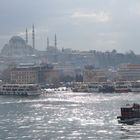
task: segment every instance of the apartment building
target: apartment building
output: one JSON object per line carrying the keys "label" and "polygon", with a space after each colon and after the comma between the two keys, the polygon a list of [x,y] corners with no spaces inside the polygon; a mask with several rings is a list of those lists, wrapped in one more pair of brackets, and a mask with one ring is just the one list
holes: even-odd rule
{"label": "apartment building", "polygon": [[46,82],[46,74],[49,69],[50,72],[50,69],[54,69],[52,67],[48,67],[48,65],[42,65],[38,66],[20,66],[16,67],[11,70],[11,76],[10,74],[11,83],[26,84],[45,84]]}
{"label": "apartment building", "polygon": [[96,69],[91,67],[86,67],[83,72],[83,82],[106,82],[107,80],[107,79],[106,75],[104,71],[100,69]]}
{"label": "apartment building", "polygon": [[120,80],[133,81],[140,80],[140,64],[124,64],[126,65],[121,65],[118,70],[118,77]]}

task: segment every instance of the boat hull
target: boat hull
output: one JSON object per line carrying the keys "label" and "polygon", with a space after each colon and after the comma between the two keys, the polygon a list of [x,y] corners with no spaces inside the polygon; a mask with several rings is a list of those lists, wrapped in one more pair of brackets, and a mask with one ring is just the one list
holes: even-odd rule
{"label": "boat hull", "polygon": [[132,105],[128,104],[125,105],[127,106],[121,107],[121,116],[119,116],[116,118],[120,120],[117,121],[120,123],[133,124],[140,121],[140,104],[134,103]]}
{"label": "boat hull", "polygon": [[131,124],[133,124],[137,122],[140,122],[140,118],[132,118],[130,119],[122,119],[118,120],[118,123]]}
{"label": "boat hull", "polygon": [[0,95],[18,95],[29,96],[33,96],[40,95],[42,93],[41,89],[38,85],[34,84],[23,84],[25,85],[19,84],[4,84],[6,85],[2,85],[0,88]]}
{"label": "boat hull", "polygon": [[131,88],[131,91],[134,92],[140,92],[140,88]]}
{"label": "boat hull", "polygon": [[129,89],[115,89],[114,91],[117,93],[127,93],[132,91]]}

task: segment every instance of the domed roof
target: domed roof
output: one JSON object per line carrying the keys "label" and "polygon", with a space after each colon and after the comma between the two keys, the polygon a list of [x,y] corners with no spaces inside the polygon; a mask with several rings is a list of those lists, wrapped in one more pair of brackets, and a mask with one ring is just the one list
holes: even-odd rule
{"label": "domed roof", "polygon": [[13,36],[9,41],[9,43],[5,44],[1,51],[1,54],[4,56],[8,56],[8,57],[10,56],[18,58],[17,57],[29,56],[35,53],[37,51],[33,48],[31,47],[33,46],[28,45],[24,39],[19,36]]}
{"label": "domed roof", "polygon": [[11,44],[12,43],[13,44],[18,43],[25,44],[25,41],[19,36],[14,36],[10,39],[9,43]]}

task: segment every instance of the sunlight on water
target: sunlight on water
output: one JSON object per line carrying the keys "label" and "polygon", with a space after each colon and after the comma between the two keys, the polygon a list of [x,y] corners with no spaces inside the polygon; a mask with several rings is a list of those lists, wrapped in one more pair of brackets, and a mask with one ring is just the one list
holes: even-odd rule
{"label": "sunlight on water", "polygon": [[131,93],[126,94],[111,94],[77,93],[71,93],[73,92],[66,93],[62,93],[48,93],[37,98],[17,97],[0,96],[0,139],[23,139],[21,140],[33,139],[62,140],[70,139],[75,140],[79,139],[86,140],[86,139],[97,140],[102,139],[109,140],[116,139],[114,140],[125,139],[131,140],[140,138],[140,124],[130,125],[125,125],[119,124],[116,118],[120,113],[120,107],[127,103],[131,103],[135,102],[139,103],[140,99],[140,95]]}

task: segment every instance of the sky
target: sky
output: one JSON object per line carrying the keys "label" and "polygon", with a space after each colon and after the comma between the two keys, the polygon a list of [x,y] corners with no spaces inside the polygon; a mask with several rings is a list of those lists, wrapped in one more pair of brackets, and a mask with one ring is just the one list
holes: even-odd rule
{"label": "sky", "polygon": [[54,35],[57,34],[58,48],[70,48],[76,50],[83,50],[111,51],[115,49],[119,52],[128,52],[132,49],[136,54],[140,54],[140,0],[0,0],[0,49],[7,43],[11,37],[17,35],[23,37],[25,40],[25,31],[27,27],[29,35],[29,44],[32,44],[31,35],[32,27],[33,23],[35,27],[36,48],[40,50],[45,50],[47,45],[47,37],[49,37],[50,45],[54,45]]}

